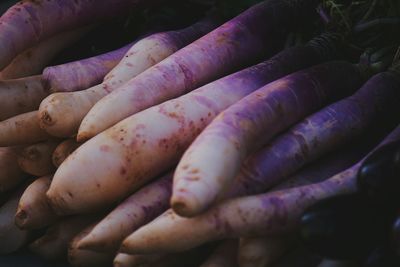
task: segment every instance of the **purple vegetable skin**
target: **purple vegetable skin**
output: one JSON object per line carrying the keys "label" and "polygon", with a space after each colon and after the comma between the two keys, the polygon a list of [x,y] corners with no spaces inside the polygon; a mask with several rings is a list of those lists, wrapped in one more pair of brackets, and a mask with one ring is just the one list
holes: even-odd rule
{"label": "purple vegetable skin", "polygon": [[[194,218],[187,218],[179,217],[171,209],[151,223],[135,232],[123,242],[122,253],[145,253],[175,251],[197,246],[203,243],[219,239],[242,236],[271,235],[286,233],[294,229],[298,224],[301,215],[307,207],[321,200],[335,195],[355,192],[357,188],[356,176],[363,160],[350,167],[350,168],[322,182],[273,192],[260,195],[233,199],[221,203],[204,213]],[[376,93],[380,94],[380,89],[390,86],[399,89],[400,81],[395,73],[389,72],[376,75],[370,79],[363,89],[374,88]],[[376,148],[400,139],[400,125],[392,132]],[[364,90],[361,90],[359,94],[363,94]]]}
{"label": "purple vegetable skin", "polygon": [[237,174],[243,160],[250,154],[264,145],[277,134],[296,122],[319,109],[328,103],[351,93],[360,87],[364,79],[362,74],[357,66],[343,61],[336,61],[322,64],[289,75],[269,84],[247,96],[224,111],[204,130],[184,154],[175,172],[172,202],[173,210],[182,216],[193,216],[203,211],[219,198],[230,185]]}
{"label": "purple vegetable skin", "polygon": [[241,195],[261,193],[272,186],[282,182],[285,178],[322,155],[352,141],[377,125],[377,122],[381,122],[389,119],[389,124],[397,119],[392,115],[400,113],[400,81],[396,82],[397,77],[390,72],[377,74],[353,95],[333,104],[310,116],[292,128],[246,160],[227,194],[230,198]]}
{"label": "purple vegetable skin", "polygon": [[[53,182],[54,188],[52,199],[55,204],[61,206],[57,208],[65,213],[70,213],[88,211],[121,198],[129,194],[151,179],[172,167],[177,163],[184,151],[207,124],[223,110],[243,97],[265,84],[296,70],[331,58],[336,56],[335,45],[328,49],[320,48],[330,46],[321,40],[317,39],[305,46],[288,49],[276,55],[272,59],[220,79],[183,96],[148,109],[132,116],[89,141],[82,148],[76,152],[74,160],[67,161],[62,165]],[[104,189],[112,187],[115,191],[111,195],[109,190],[102,192],[93,188],[91,195],[77,192],[99,182]],[[74,192],[85,199],[69,198],[66,192]],[[103,169],[98,166],[99,161],[111,163]],[[72,174],[78,169],[82,169],[81,178]],[[104,151],[103,146],[113,147],[112,151]],[[85,186],[75,186],[82,181],[87,181]],[[72,177],[76,177],[77,182],[71,182]],[[116,176],[121,183],[116,184]],[[97,180],[92,184],[91,179]],[[88,166],[97,166],[92,169]],[[129,160],[134,157],[134,161]],[[121,169],[125,170],[122,174]]]}
{"label": "purple vegetable skin", "polygon": [[55,34],[64,31],[70,30],[100,21],[102,21],[127,14],[130,10],[140,4],[144,4],[149,5],[160,0],[141,1],[135,0],[104,0],[100,1],[86,0],[75,1],[69,0],[26,0],[21,1],[10,8],[0,19],[0,69],[4,68],[17,55],[27,49],[35,45],[42,40]]}
{"label": "purple vegetable skin", "polygon": [[[255,62],[276,51],[277,44],[281,43],[285,34],[296,25],[299,16],[304,17],[314,11],[313,8],[318,1],[314,0],[298,1],[269,0],[261,3],[249,9],[238,16],[149,69],[100,100],[89,112],[81,126],[78,135],[85,139],[92,137],[131,115],[150,107],[186,93],[208,82],[212,81],[237,69]],[[118,108],[114,103],[119,102]]]}
{"label": "purple vegetable skin", "polygon": [[112,68],[116,66],[132,46],[135,43],[131,43],[117,50],[93,57],[56,66],[47,67],[43,72],[43,80],[46,85],[45,87],[53,92],[71,92],[85,89],[101,82],[105,76]]}

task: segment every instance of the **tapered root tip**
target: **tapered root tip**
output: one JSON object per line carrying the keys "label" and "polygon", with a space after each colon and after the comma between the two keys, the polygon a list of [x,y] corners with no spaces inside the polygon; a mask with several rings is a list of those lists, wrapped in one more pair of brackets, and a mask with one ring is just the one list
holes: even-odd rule
{"label": "tapered root tip", "polygon": [[171,200],[171,206],[174,212],[178,215],[182,217],[193,217],[197,215],[202,212],[201,208],[199,207],[197,199],[193,197],[189,197],[186,195],[184,196],[180,195],[182,196],[177,195],[179,196],[173,196]]}
{"label": "tapered root tip", "polygon": [[47,126],[51,126],[55,124],[55,121],[47,111],[44,111],[40,113],[39,121],[42,128],[45,128]]}
{"label": "tapered root tip", "polygon": [[24,229],[26,227],[26,223],[27,223],[29,217],[28,213],[24,210],[23,209],[19,209],[16,214],[15,217],[15,223],[19,228]]}
{"label": "tapered root tip", "polygon": [[57,193],[50,189],[46,193],[47,201],[50,206],[55,213],[60,216],[69,215],[69,210],[67,206],[67,204],[64,198]]}
{"label": "tapered root tip", "polygon": [[77,142],[82,143],[88,140],[92,137],[90,133],[86,131],[79,131],[76,138]]}

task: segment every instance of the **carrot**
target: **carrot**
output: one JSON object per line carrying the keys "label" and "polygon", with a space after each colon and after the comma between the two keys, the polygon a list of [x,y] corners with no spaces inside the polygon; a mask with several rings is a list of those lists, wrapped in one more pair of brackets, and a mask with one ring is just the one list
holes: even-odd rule
{"label": "carrot", "polygon": [[30,235],[29,231],[22,230],[17,227],[14,223],[14,216],[17,209],[19,199],[22,194],[23,190],[17,190],[11,197],[7,202],[0,207],[0,239],[3,240],[0,244],[0,254],[8,254],[16,251],[25,245],[29,241]]}
{"label": "carrot", "polygon": [[52,163],[52,155],[54,151],[59,144],[59,141],[55,140],[51,140],[44,142],[25,147],[21,152],[18,158],[18,163],[22,170],[32,175],[37,176],[43,176],[54,173],[55,169],[56,169]]}
{"label": "carrot", "polygon": [[[299,120],[321,108],[326,103],[348,94],[360,88],[365,77],[362,73],[360,67],[344,62],[329,62],[289,75],[266,86],[249,95],[222,112],[200,135],[184,154],[177,168],[174,178],[174,186],[171,204],[175,212],[182,216],[193,216],[202,212],[218,199],[231,184],[238,172],[242,162],[252,153],[266,144],[277,134]],[[275,157],[283,171],[292,171],[291,167],[298,167],[299,162],[304,162],[318,156],[320,151],[327,151],[359,135],[374,124],[377,118],[384,119],[399,107],[399,91],[396,86],[384,87],[382,92],[377,93],[374,86],[366,86],[350,98],[326,108],[315,115],[308,118],[299,125],[290,130],[289,136],[281,137],[266,156]],[[289,151],[295,151],[298,155],[290,154],[293,165],[281,159]],[[380,79],[381,75],[377,75],[370,84]],[[261,167],[265,166],[268,168],[272,165],[264,163]],[[270,173],[276,173],[268,169]]]}
{"label": "carrot", "polygon": [[52,37],[41,42],[37,45],[24,51],[15,58],[12,61],[9,65],[0,72],[0,79],[15,79],[33,75],[41,74],[44,68],[49,65],[49,64],[54,57],[64,49],[72,44],[79,39],[93,27],[88,27],[80,28],[76,30],[60,33]]}
{"label": "carrot", "polygon": [[293,241],[286,237],[271,238],[269,237],[256,237],[252,238],[244,238],[240,239],[238,258],[239,266],[242,267],[258,267],[271,266],[279,260],[291,248]]}
{"label": "carrot", "polygon": [[[356,176],[359,168],[362,164],[362,160],[353,166],[326,180],[321,182],[259,195],[232,199],[221,203],[204,213],[193,218],[180,217],[171,210],[166,212],[151,223],[135,232],[124,241],[121,248],[122,253],[161,253],[188,249],[213,240],[236,237],[246,237],[258,235],[274,236],[286,233],[295,229],[304,210],[311,205],[321,200],[335,195],[355,192],[357,188]],[[390,134],[385,139],[378,147],[400,138],[400,125]]]}
{"label": "carrot", "polygon": [[[218,23],[216,18],[208,18],[184,29],[153,34],[142,39],[133,45],[118,64],[105,77],[103,83],[82,91],[76,92],[71,92],[57,93],[50,96],[41,104],[40,112],[44,120],[42,125],[46,130],[54,135],[61,136],[70,136],[77,133],[79,125],[86,114],[95,103],[110,92],[150,67],[161,61],[176,51],[199,37],[215,28]],[[64,114],[68,114],[67,118]]]}
{"label": "carrot", "polygon": [[88,249],[102,252],[113,251],[117,251],[123,239],[134,231],[152,220],[169,208],[169,199],[171,195],[172,179],[172,172],[161,178],[138,191],[124,201],[93,228],[94,229],[79,241],[78,247],[82,249]]}
{"label": "carrot", "polygon": [[75,236],[91,223],[93,222],[93,218],[90,216],[77,216],[64,219],[49,227],[44,234],[29,245],[29,249],[38,255],[46,260],[51,261],[58,261],[66,259],[67,257],[68,244]]}
{"label": "carrot", "polygon": [[238,266],[236,257],[233,256],[237,254],[238,248],[238,240],[233,239],[235,240],[230,240],[224,241],[219,245],[217,247],[214,251],[208,258],[200,267],[233,267]]}
{"label": "carrot", "polygon": [[[80,173],[85,176],[85,188],[94,184],[89,179],[95,179],[103,184],[112,183],[116,195],[106,197],[94,194],[101,192],[92,189],[94,205],[101,205],[118,199],[130,193],[148,180],[171,168],[177,162],[184,151],[207,124],[221,111],[241,98],[265,84],[291,72],[335,56],[335,49],[324,49],[324,47],[337,47],[331,39],[319,38],[306,45],[287,50],[264,62],[211,83],[183,96],[148,109],[132,116],[89,141],[78,150],[73,159],[65,162],[56,175],[54,187],[61,189],[60,195],[63,189],[74,185],[70,183],[72,175],[68,171],[81,169]],[[111,162],[105,169],[100,170],[96,163],[100,159],[94,159],[93,154],[99,155],[102,162]],[[125,180],[125,184],[117,184],[109,177],[118,177]],[[80,205],[84,202],[89,205],[88,198],[75,204]],[[96,164],[96,168],[87,168],[92,164]],[[130,159],[134,154],[135,160],[129,163]],[[107,152],[106,147],[114,147]],[[81,165],[83,157],[86,163]],[[73,192],[76,188],[72,188],[68,191]],[[88,193],[81,196],[89,197]],[[63,184],[61,188],[56,184]],[[129,144],[136,143],[134,147]],[[111,193],[108,189],[107,194]]]}
{"label": "carrot", "polygon": [[0,70],[8,64],[20,53],[41,41],[57,33],[73,29],[93,23],[120,16],[128,13],[131,9],[136,7],[140,4],[144,4],[148,5],[155,1],[114,0],[95,2],[87,0],[80,1],[59,0],[37,0],[33,1],[21,1],[13,6],[4,14],[0,17],[0,40],[2,40],[0,44]]}
{"label": "carrot", "polygon": [[54,166],[59,167],[64,160],[74,151],[82,144],[77,142],[73,139],[67,139],[59,144],[54,151],[52,157],[52,161]]}
{"label": "carrot", "polygon": [[28,112],[32,111],[37,110],[41,102],[45,97],[49,95],[48,91],[44,89],[44,86],[42,82],[42,76],[40,75],[33,76],[19,79],[12,80],[0,81],[0,120],[4,120],[17,115]]}
{"label": "carrot", "polygon": [[49,205],[45,194],[49,187],[51,182],[52,176],[46,176],[38,179],[28,186],[21,197],[19,201],[18,208],[15,217],[15,222],[18,227],[22,229],[41,229],[51,224],[57,220],[58,216],[54,213]]}
{"label": "carrot", "polygon": [[14,188],[25,180],[27,176],[21,169],[18,164],[17,159],[17,154],[15,148],[7,147],[0,147],[0,170],[1,168],[0,177],[0,194],[4,194],[4,192],[8,191]]}
{"label": "carrot", "polygon": [[138,255],[133,255],[118,253],[114,260],[114,267],[129,267],[142,266],[146,266],[153,263],[158,261],[164,257],[166,256],[162,254]]}
{"label": "carrot", "polygon": [[[142,110],[184,94],[200,86],[232,72],[244,66],[254,63],[275,51],[278,43],[282,42],[282,36],[295,26],[299,17],[311,17],[305,15],[313,11],[317,0],[291,1],[268,0],[260,3],[251,8],[189,45],[149,69],[100,100],[90,111],[83,121],[78,134],[82,138],[87,139],[112,126],[123,119]],[[274,28],[279,27],[279,34]],[[118,102],[118,107],[114,104]],[[262,23],[263,27],[259,27]]]}
{"label": "carrot", "polygon": [[90,266],[97,267],[106,267],[111,266],[114,257],[114,253],[101,253],[85,250],[79,249],[77,246],[81,238],[91,231],[93,225],[86,228],[76,236],[73,239],[69,246],[68,251],[68,261],[72,267],[92,267]]}
{"label": "carrot", "polygon": [[86,59],[80,60],[59,65],[45,68],[42,75],[45,84],[45,88],[53,92],[69,92],[82,90],[88,88],[101,82],[109,71],[116,66],[133,44],[132,43],[113,51]]}
{"label": "carrot", "polygon": [[24,113],[10,118],[4,121],[0,121],[0,147],[22,145],[27,145],[36,143],[47,140],[50,136],[43,130],[39,127],[38,112],[33,110],[32,112]]}

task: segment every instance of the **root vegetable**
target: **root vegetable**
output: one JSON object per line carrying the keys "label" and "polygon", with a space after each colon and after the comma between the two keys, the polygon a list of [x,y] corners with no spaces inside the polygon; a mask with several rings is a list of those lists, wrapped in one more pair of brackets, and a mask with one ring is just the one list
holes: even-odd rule
{"label": "root vegetable", "polygon": [[54,151],[59,144],[59,141],[55,140],[51,140],[46,142],[35,144],[27,147],[22,150],[18,159],[18,163],[22,170],[26,171],[25,172],[35,176],[43,176],[48,175],[54,173],[55,168],[52,162],[52,156]]}
{"label": "root vegetable", "polygon": [[[217,19],[211,18],[201,21],[191,26],[181,30],[157,33],[146,37],[138,41],[133,45],[118,64],[105,77],[103,83],[82,91],[58,93],[49,96],[41,105],[40,112],[46,120],[42,124],[48,132],[58,136],[70,136],[77,133],[79,125],[84,117],[95,103],[110,92],[122,85],[145,70],[159,62],[199,37],[210,31],[218,25]],[[58,79],[59,75],[53,77]],[[80,137],[78,140],[82,141]]]}
{"label": "root vegetable", "polygon": [[73,139],[68,139],[68,140],[61,142],[56,148],[53,153],[52,157],[52,161],[54,166],[59,167],[64,160],[74,151],[82,144],[77,142]]}
{"label": "root vegetable", "polygon": [[20,1],[9,9],[0,18],[1,25],[0,30],[0,70],[8,65],[18,54],[35,45],[42,40],[61,32],[73,29],[97,22],[120,16],[128,13],[131,9],[136,7],[140,4],[151,4],[156,1],[113,0],[113,1],[108,0],[99,2],[95,2],[87,0],[80,1],[58,0],[38,0],[36,1]]}
{"label": "root vegetable", "polygon": [[111,266],[114,258],[114,253],[100,253],[86,250],[78,249],[77,245],[83,236],[90,232],[93,226],[89,226],[77,235],[72,241],[69,246],[68,251],[68,261],[72,267],[107,267]]}
{"label": "root vegetable", "polygon": [[[221,203],[204,213],[193,218],[184,218],[177,215],[171,210],[166,212],[148,225],[141,228],[125,239],[121,248],[122,253],[162,253],[183,250],[198,246],[208,241],[237,237],[247,237],[259,235],[274,236],[286,233],[295,229],[298,225],[301,215],[307,207],[323,199],[340,194],[354,193],[357,189],[356,175],[361,164],[362,160],[349,168],[322,182],[273,192],[254,196],[232,199]],[[390,133],[378,147],[400,138],[400,126]]]}
{"label": "root vegetable", "polygon": [[[184,94],[205,84],[230,73],[246,65],[253,64],[267,55],[272,54],[280,44],[282,37],[289,29],[294,27],[299,15],[303,18],[310,12],[318,1],[314,0],[298,1],[286,1],[272,0],[259,3],[241,14],[152,67],[100,100],[89,112],[82,123],[78,134],[82,140],[92,137],[131,115],[155,105]],[[279,27],[279,32],[275,31]],[[114,104],[118,102],[118,107]],[[263,27],[259,27],[262,23]]]}
{"label": "root vegetable", "polygon": [[38,255],[46,260],[51,261],[58,261],[65,260],[67,256],[68,245],[75,236],[91,223],[93,222],[93,218],[90,216],[77,216],[75,217],[67,218],[63,220],[58,222],[47,229],[43,236],[42,236],[29,245],[29,249]]}
{"label": "root vegetable", "polygon": [[[100,83],[109,71],[116,66],[133,44],[133,42],[119,49],[103,54],[89,58],[55,66],[47,67],[43,72],[43,79],[46,89],[52,92],[69,92],[83,90]],[[50,125],[50,122],[46,123]]]}
{"label": "root vegetable", "polygon": [[57,35],[45,40],[33,47],[28,49],[20,54],[5,68],[0,73],[0,79],[14,79],[40,74],[46,66],[48,66],[52,59],[61,51],[75,42],[91,29],[90,26],[75,30],[57,34]]}
{"label": "root vegetable", "polygon": [[[221,198],[223,193],[230,187],[245,157],[263,145],[268,144],[266,148],[247,162],[254,177],[268,176],[270,185],[276,184],[282,178],[291,174],[306,163],[331,150],[359,136],[367,129],[372,129],[377,121],[387,121],[391,114],[396,114],[400,103],[399,84],[393,83],[396,78],[391,74],[377,74],[369,82],[353,95],[342,101],[337,102],[310,116],[271,143],[267,143],[272,137],[290,124],[321,107],[328,98],[335,99],[340,94],[338,87],[343,89],[342,96],[361,87],[364,78],[357,69],[346,63],[335,62],[323,64],[285,77],[272,83],[244,98],[223,112],[206,128],[185,153],[180,162],[175,173],[173,195],[171,202],[173,209],[182,216],[193,216],[207,209],[212,203]],[[376,91],[376,85],[383,89]],[[339,74],[338,69],[344,72]]]}
{"label": "root vegetable", "polygon": [[100,252],[117,251],[122,241],[130,234],[139,228],[152,220],[169,208],[169,200],[171,195],[172,181],[172,173],[170,173],[148,185],[132,195],[124,201],[92,229],[86,236],[82,238],[78,244],[78,248],[94,250]]}
{"label": "root vegetable", "polygon": [[50,186],[52,176],[47,176],[36,179],[32,184],[30,184],[24,192],[19,201],[18,208],[15,217],[15,222],[18,227],[22,229],[41,229],[51,224],[56,221],[58,217],[52,210],[50,206],[47,201],[46,192]]}
{"label": "root vegetable", "polygon": [[162,254],[156,255],[158,254],[144,255],[133,255],[125,254],[119,253],[114,260],[114,267],[134,267],[145,266],[153,263],[156,262],[166,256]]}
{"label": "root vegetable", "polygon": [[286,253],[291,249],[293,241],[286,237],[268,238],[270,237],[257,237],[255,238],[242,238],[240,242],[238,258],[239,266],[242,267],[258,267],[271,266],[275,263]]}
{"label": "root vegetable", "polygon": [[0,244],[0,254],[6,254],[11,253],[16,251],[26,244],[29,240],[31,232],[19,229],[14,223],[14,216],[18,205],[19,199],[22,194],[23,190],[19,190],[15,193],[14,193],[8,201],[0,207],[0,239],[3,240]]}
{"label": "root vegetable", "polygon": [[32,111],[37,110],[41,102],[49,93],[44,87],[41,74],[36,76],[34,76],[18,79],[12,80],[0,81],[0,121],[16,116],[20,114]]}
{"label": "root vegetable", "polygon": [[[72,175],[68,172],[79,169],[87,182],[84,186],[95,185],[88,180],[95,179],[105,184],[112,183],[115,190],[115,195],[111,195],[108,189],[107,194],[94,196],[101,191],[93,190],[93,200],[80,201],[79,205],[84,202],[88,204],[87,210],[92,209],[88,205],[98,206],[114,201],[130,193],[148,180],[153,178],[172,167],[177,162],[184,151],[207,124],[220,112],[246,95],[265,84],[285,75],[291,72],[335,56],[335,45],[331,44],[332,40],[317,39],[305,46],[293,48],[282,52],[271,59],[211,83],[183,96],[148,109],[132,116],[89,141],[79,149],[71,159],[66,161],[61,167],[55,179],[55,188],[59,187],[62,195],[64,189],[71,186],[70,192],[75,191],[74,184],[70,183]],[[102,162],[108,162],[107,167],[100,169],[97,164],[99,159],[95,159],[92,155],[98,155]],[[115,179],[109,177],[117,177],[124,180],[123,184],[115,184]],[[89,157],[93,159],[92,164],[88,163]],[[130,162],[132,157],[136,157],[134,161]],[[89,168],[93,164],[97,166],[94,168]],[[113,146],[112,150],[106,149]],[[83,196],[89,197],[88,193]],[[86,163],[82,164],[84,158]]]}
{"label": "root vegetable", "polygon": [[43,130],[39,126],[38,111],[31,111],[33,112],[24,113],[10,118],[4,121],[0,121],[0,147],[13,146],[24,145],[28,145],[44,141],[51,137]]}
{"label": "root vegetable", "polygon": [[15,148],[7,147],[0,147],[0,170],[1,168],[0,177],[0,193],[3,194],[8,191],[14,188],[25,180],[27,176],[21,169],[18,164],[17,159],[18,156]]}

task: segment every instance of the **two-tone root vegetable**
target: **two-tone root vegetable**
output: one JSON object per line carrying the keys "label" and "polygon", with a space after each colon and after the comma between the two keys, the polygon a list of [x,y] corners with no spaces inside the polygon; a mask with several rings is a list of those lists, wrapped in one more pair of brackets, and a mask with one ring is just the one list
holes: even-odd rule
{"label": "two-tone root vegetable", "polygon": [[18,156],[15,148],[7,147],[0,147],[0,170],[1,168],[0,177],[0,192],[1,194],[14,188],[19,184],[24,181],[27,176],[21,169],[18,164],[17,160]]}
{"label": "two-tone root vegetable", "polygon": [[117,207],[107,216],[94,227],[86,236],[82,238],[78,244],[79,248],[104,252],[109,251],[117,251],[122,241],[130,234],[139,228],[152,220],[169,208],[169,200],[171,195],[172,181],[172,173],[170,173],[148,185],[128,198]]}
{"label": "two-tone root vegetable", "polygon": [[275,263],[289,250],[290,250],[293,244],[292,240],[286,237],[279,237],[275,238],[265,237],[258,237],[254,238],[244,238],[240,239],[239,251],[238,256],[238,262],[240,267],[258,267],[271,266]]}
{"label": "two-tone root vegetable", "polygon": [[[262,88],[233,105],[218,116],[202,133],[185,153],[178,166],[174,179],[174,187],[171,205],[176,212],[183,216],[192,216],[204,210],[217,200],[231,184],[245,157],[270,140],[273,135],[300,118],[321,106],[323,99],[338,94],[338,83],[344,82],[348,84],[339,86],[346,90],[343,94],[359,88],[364,78],[359,68],[346,63],[334,62],[321,65],[288,76]],[[381,86],[382,91],[367,85],[351,97],[328,107],[290,130],[289,136],[281,137],[268,149],[261,153],[260,157],[271,157],[271,163],[258,164],[259,168],[255,169],[255,173],[264,171],[272,175],[291,174],[298,167],[315,157],[319,156],[321,151],[328,151],[358,135],[378,121],[387,119],[393,111],[397,112],[400,98],[397,85]],[[372,80],[385,80],[385,74],[379,74]],[[292,156],[290,162],[283,160],[286,155]],[[344,65],[340,67],[342,73],[336,69],[335,64]],[[347,72],[352,72],[352,78],[348,79]],[[307,93],[310,88],[314,97]],[[197,174],[190,173],[197,169]],[[272,171],[271,167],[278,168]]]}
{"label": "two-tone root vegetable", "polygon": [[54,151],[52,157],[52,161],[54,166],[59,167],[64,160],[74,151],[82,144],[77,142],[73,139],[67,139],[59,144]]}
{"label": "two-tone root vegetable", "polygon": [[90,232],[93,227],[93,225],[86,228],[81,232],[77,235],[74,238],[70,244],[68,250],[68,261],[72,267],[107,267],[111,266],[114,258],[114,253],[110,252],[103,253],[95,252],[87,250],[80,249],[76,246],[84,236]]}
{"label": "two-tone root vegetable", "polygon": [[[72,187],[68,190],[72,192],[84,187],[74,188],[78,182],[71,183],[72,176],[69,171],[80,169],[80,174],[86,178],[76,177],[81,182],[85,181],[85,188],[95,184],[89,181],[95,179],[105,185],[105,188],[111,187],[115,189],[115,194],[111,195],[109,189],[106,195],[94,195],[101,192],[92,189],[93,195],[92,200],[86,199],[75,203],[82,209],[82,203],[86,203],[91,210],[90,202],[94,202],[93,206],[102,205],[112,202],[131,192],[149,179],[155,177],[174,165],[185,150],[205,126],[220,112],[243,97],[265,84],[292,72],[336,56],[336,39],[317,38],[305,46],[289,49],[276,55],[272,59],[220,79],[183,96],[148,109],[132,116],[89,141],[79,149],[75,155],[61,166],[54,182],[54,190],[61,189],[57,194],[63,195],[64,188]],[[100,170],[97,161],[109,162],[105,168]],[[124,180],[123,184],[117,184],[115,179],[109,177],[117,177]],[[90,168],[91,164],[96,164],[96,168]],[[79,194],[88,198],[89,194]],[[112,151],[106,147],[113,147]],[[85,165],[81,164],[85,158]],[[132,156],[135,160],[131,161]],[[90,164],[88,160],[92,160]]]}
{"label": "two-tone root vegetable", "polygon": [[[149,224],[136,231],[123,242],[121,253],[160,253],[184,250],[198,246],[209,241],[235,237],[245,237],[259,235],[271,236],[284,234],[295,229],[304,210],[311,205],[321,200],[335,195],[355,192],[357,188],[356,176],[362,160],[346,170],[322,182],[259,195],[228,200],[217,205],[206,212],[194,218],[179,217],[171,209]],[[390,134],[385,139],[378,147],[395,140],[400,140],[400,125]]]}
{"label": "two-tone root vegetable", "polygon": [[115,0],[97,1],[93,2],[88,0],[79,1],[61,0],[39,0],[35,1],[21,1],[13,6],[2,15],[0,19],[0,70],[6,66],[20,53],[47,38],[58,33],[76,28],[122,15],[127,14],[131,9],[136,7],[140,4],[151,4],[156,1]]}
{"label": "two-tone root vegetable", "polygon": [[357,138],[367,131],[372,131],[379,121],[383,129],[396,122],[396,116],[392,115],[398,113],[400,100],[400,84],[393,73],[379,73],[372,78],[353,95],[329,106],[310,116],[281,135],[261,150],[246,160],[239,174],[229,188],[225,196],[232,197],[243,195],[261,193],[272,186],[282,182],[285,178],[294,173],[306,164],[326,153]]}
{"label": "two-tone root vegetable", "polygon": [[37,176],[43,176],[48,175],[53,173],[56,169],[52,162],[52,156],[54,151],[59,144],[59,141],[55,140],[51,140],[44,142],[25,147],[20,153],[18,159],[18,163],[22,170],[32,175]]}
{"label": "two-tone root vegetable", "polygon": [[140,40],[132,46],[119,63],[105,77],[103,83],[82,91],[63,93],[57,93],[48,97],[41,105],[40,112],[46,120],[42,124],[46,130],[54,135],[61,136],[70,136],[77,133],[79,125],[84,117],[96,102],[113,90],[114,90],[150,67],[161,61],[181,48],[210,31],[218,25],[217,19],[209,18],[201,21],[187,28],[181,30],[157,33],[146,37]]}
{"label": "two-tone root vegetable", "polygon": [[62,260],[67,258],[67,254],[68,246],[71,241],[74,237],[91,223],[93,222],[93,218],[90,216],[77,216],[62,220],[51,226],[47,229],[44,235],[39,238],[29,245],[29,249],[38,255],[47,260],[52,261],[57,261]]}
{"label": "two-tone root vegetable", "polygon": [[6,120],[0,122],[0,147],[14,146],[21,145],[28,145],[44,141],[50,138],[50,135],[40,128],[39,124],[38,113],[37,111],[31,111],[33,112],[24,113],[10,118]]}
{"label": "two-tone root vegetable", "polygon": [[16,251],[25,245],[29,240],[30,235],[29,231],[22,230],[17,227],[14,222],[14,216],[18,205],[19,199],[22,194],[23,190],[19,190],[15,193],[14,193],[8,201],[0,207],[0,239],[3,240],[0,244],[0,254],[6,254],[11,253]]}
{"label": "two-tone root vegetable", "polygon": [[120,253],[115,257],[114,262],[114,267],[133,267],[146,266],[153,263],[157,262],[165,256],[164,254],[160,254],[140,255],[132,255]]}
{"label": "two-tone root vegetable", "polygon": [[230,240],[224,241],[219,245],[217,247],[213,252],[208,258],[200,267],[233,267],[238,266],[236,257],[233,255],[237,255],[238,249],[238,240],[233,239],[235,240]]}
{"label": "two-tone root vegetable", "polygon": [[58,34],[21,53],[5,68],[0,73],[0,79],[15,79],[40,74],[46,66],[48,66],[52,59],[61,51],[72,44],[79,39],[91,29],[91,27],[86,27]]}
{"label": "two-tone root vegetable", "polygon": [[0,121],[7,119],[13,116],[32,111],[37,110],[41,102],[49,93],[44,87],[41,74],[36,76],[33,76],[14,80],[0,81]]}
{"label": "two-tone root vegetable", "polygon": [[21,197],[19,201],[18,208],[15,217],[15,222],[18,227],[22,229],[41,229],[51,224],[56,221],[58,217],[52,210],[50,206],[47,201],[46,192],[50,186],[52,176],[47,176],[36,179],[33,183],[28,186]]}
{"label": "two-tone root vegetable", "polygon": [[[237,69],[255,62],[274,52],[285,34],[296,25],[297,19],[309,17],[318,0],[290,1],[269,0],[260,3],[249,9],[198,40],[187,46],[141,74],[102,99],[92,108],[81,124],[78,135],[80,140],[90,138],[115,124],[128,116],[155,105],[184,94],[208,82],[230,73]],[[266,26],[259,28],[260,23]],[[114,104],[118,102],[118,107]]]}
{"label": "two-tone root vegetable", "polygon": [[45,84],[45,88],[52,92],[71,92],[86,89],[97,84],[101,83],[107,73],[117,65],[134,43],[132,43],[113,51],[89,58],[55,66],[45,68],[43,72],[43,80]]}
{"label": "two-tone root vegetable", "polygon": [[357,89],[362,85],[363,77],[359,68],[347,62],[336,61],[319,65],[294,73],[269,84],[247,96],[224,111],[206,128],[184,154],[178,165],[174,178],[173,194],[171,204],[175,212],[183,216],[193,216],[203,211],[218,199],[227,188],[237,174],[243,160],[251,153],[258,149],[278,133],[297,121],[320,108],[328,102],[349,94]]}

